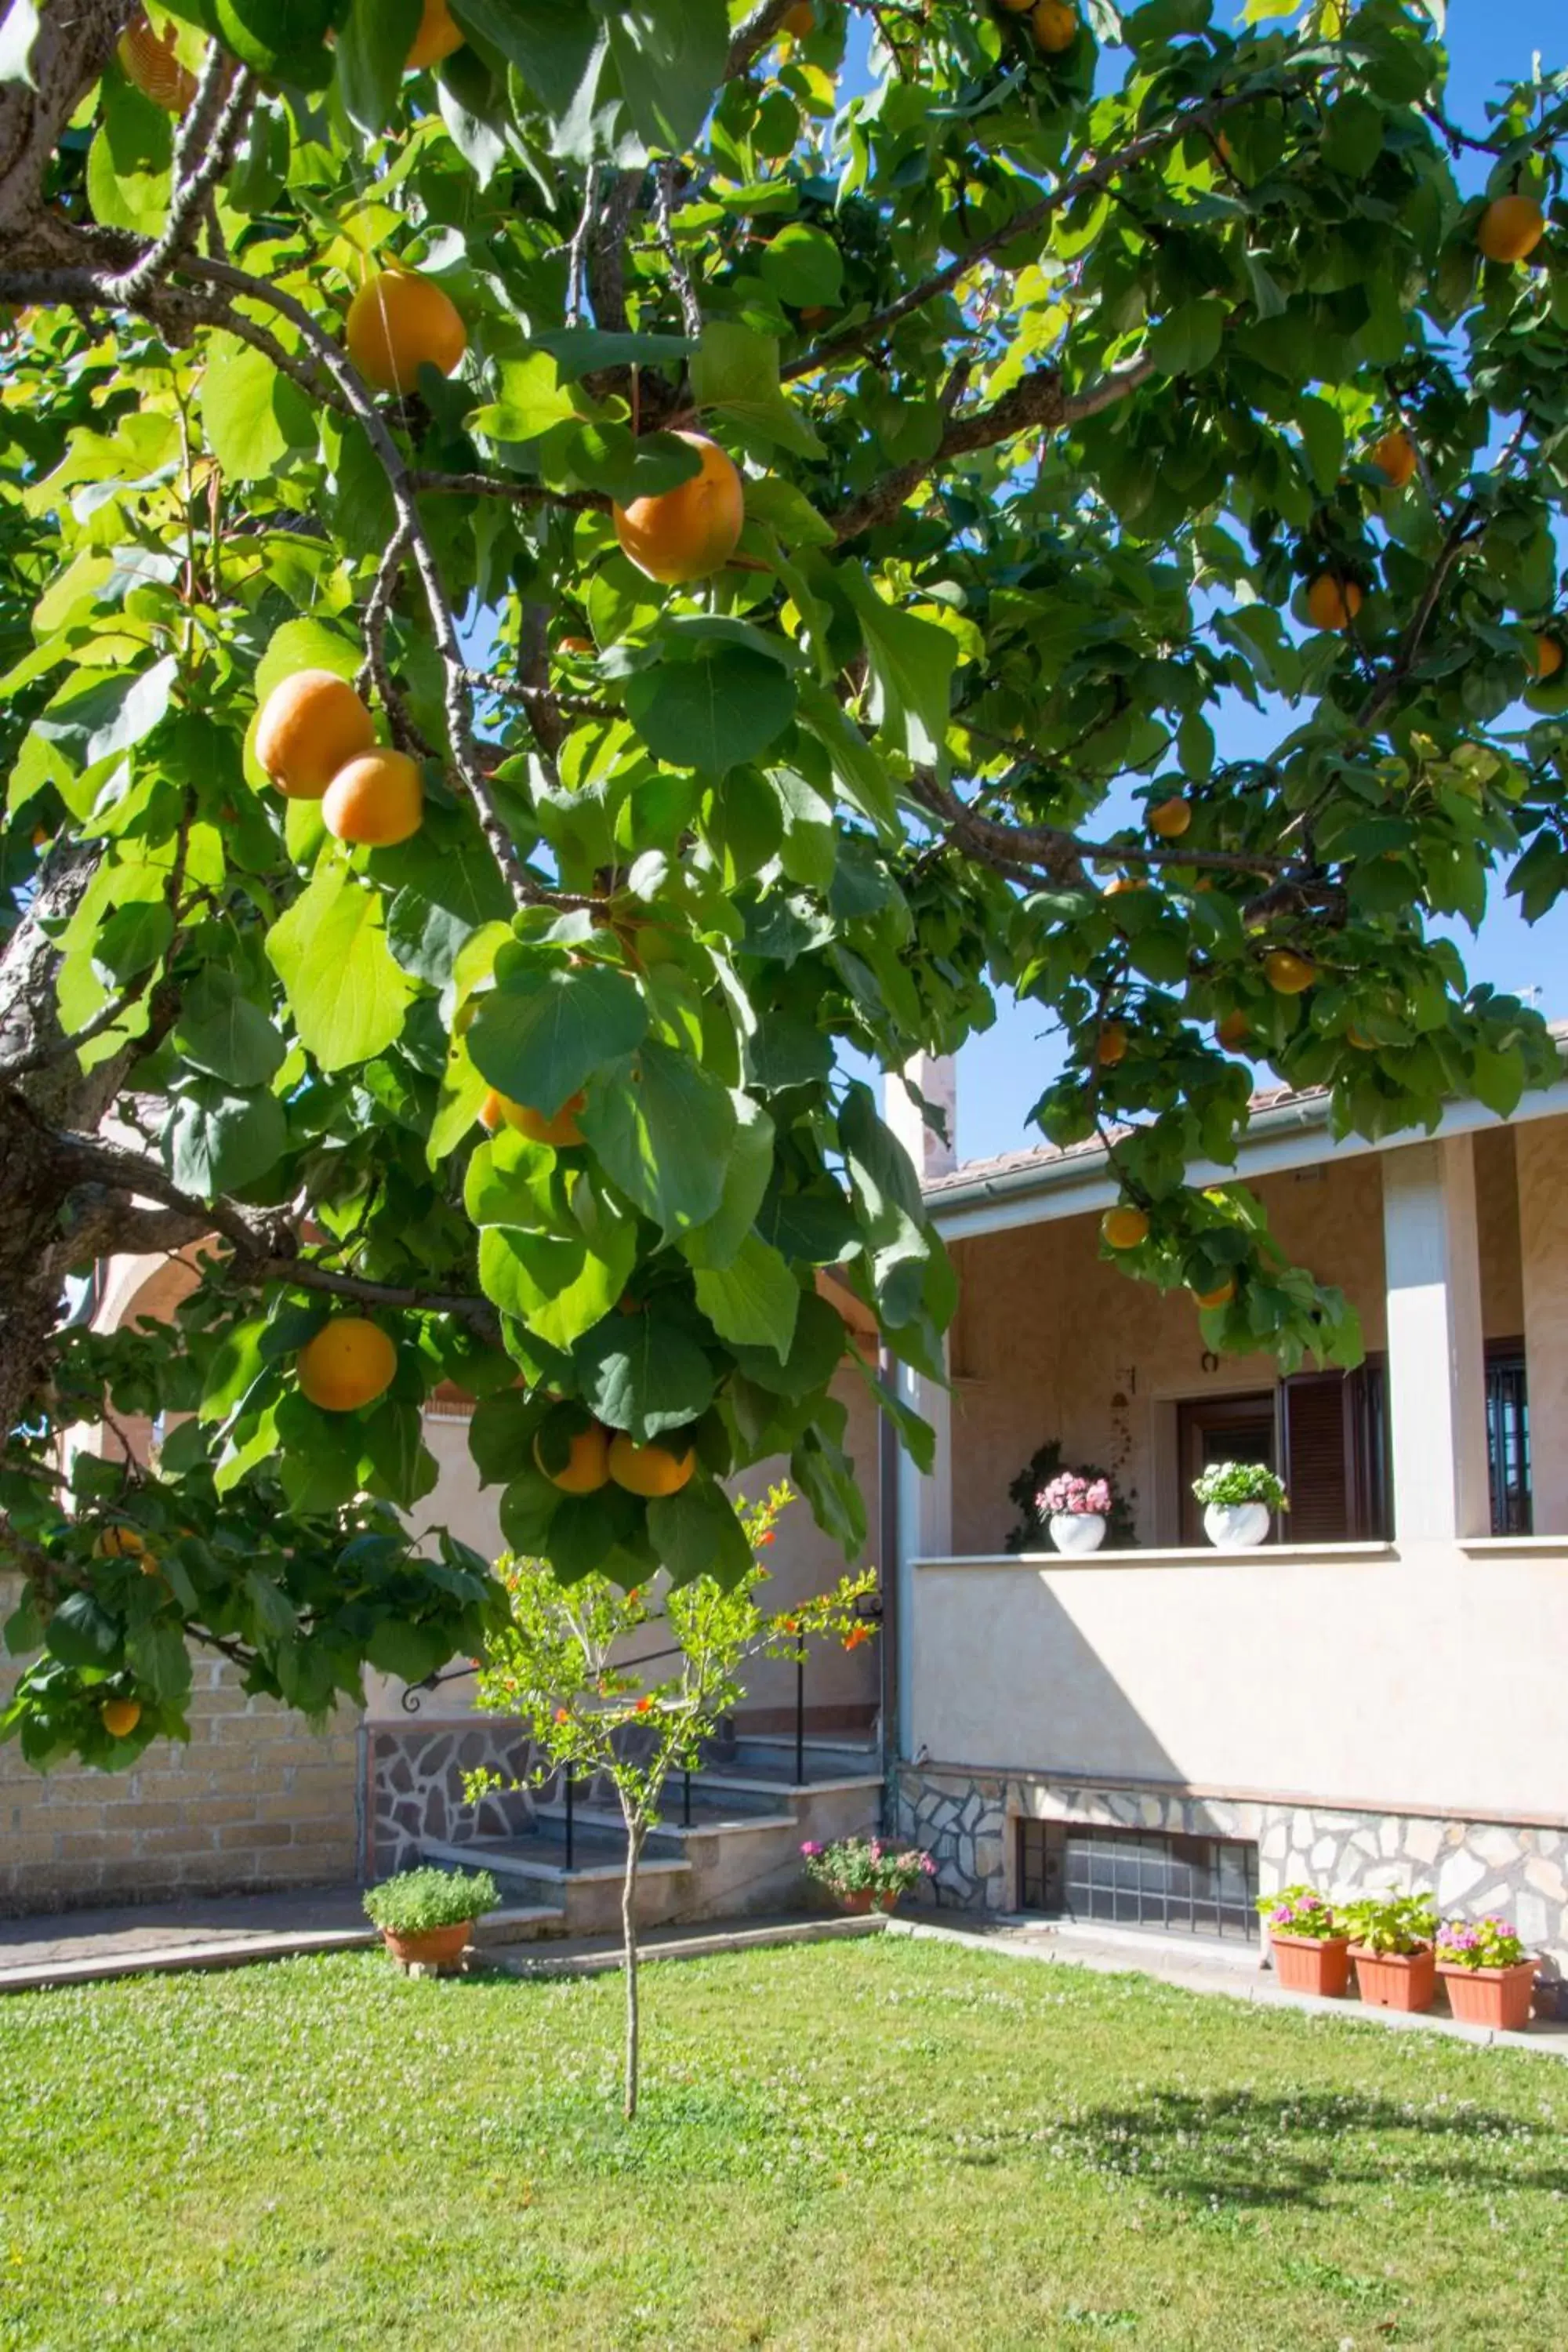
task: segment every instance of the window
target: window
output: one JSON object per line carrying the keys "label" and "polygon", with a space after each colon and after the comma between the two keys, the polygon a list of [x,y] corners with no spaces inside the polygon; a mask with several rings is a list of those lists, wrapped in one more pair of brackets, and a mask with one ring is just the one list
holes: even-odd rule
{"label": "window", "polygon": [[1496,1536],[1523,1535],[1532,1532],[1529,1409],[1525,1355],[1522,1341],[1489,1341],[1486,1353],[1486,1405],[1492,1534]]}
{"label": "window", "polygon": [[1250,1842],[1024,1819],[1018,1825],[1018,1873],[1021,1907],[1048,1916],[1250,1942],[1258,1940],[1258,1850]]}

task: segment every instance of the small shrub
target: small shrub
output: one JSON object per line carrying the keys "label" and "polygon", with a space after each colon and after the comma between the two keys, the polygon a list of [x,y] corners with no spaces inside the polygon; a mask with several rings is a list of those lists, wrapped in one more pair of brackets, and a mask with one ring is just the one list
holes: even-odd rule
{"label": "small shrub", "polygon": [[364,1911],[376,1927],[402,1936],[415,1936],[465,1923],[497,1908],[500,1899],[494,1877],[487,1871],[455,1873],[432,1866],[407,1870],[368,1890],[363,1899]]}
{"label": "small shrub", "polygon": [[1505,1920],[1489,1915],[1477,1921],[1453,1920],[1444,1923],[1436,1933],[1436,1956],[1442,1965],[1469,1969],[1514,1967],[1528,1957],[1524,1944]]}
{"label": "small shrub", "polygon": [[880,1899],[910,1893],[922,1876],[934,1875],[935,1864],[930,1855],[918,1848],[898,1847],[879,1838],[847,1838],[825,1844],[808,1840],[801,1847],[808,1875],[840,1898],[868,1893]]}
{"label": "small shrub", "polygon": [[1389,1892],[1363,1897],[1340,1905],[1340,1914],[1355,1944],[1373,1955],[1410,1955],[1425,1949],[1432,1942],[1437,1928],[1437,1912],[1431,1894],[1410,1895]]}
{"label": "small shrub", "polygon": [[1348,1932],[1329,1900],[1306,1884],[1296,1884],[1258,1899],[1256,1907],[1275,1934],[1321,1943]]}
{"label": "small shrub", "polygon": [[1192,1491],[1203,1507],[1235,1507],[1254,1502],[1265,1503],[1272,1513],[1289,1509],[1286,1489],[1278,1475],[1264,1465],[1226,1463],[1211,1465],[1192,1484]]}

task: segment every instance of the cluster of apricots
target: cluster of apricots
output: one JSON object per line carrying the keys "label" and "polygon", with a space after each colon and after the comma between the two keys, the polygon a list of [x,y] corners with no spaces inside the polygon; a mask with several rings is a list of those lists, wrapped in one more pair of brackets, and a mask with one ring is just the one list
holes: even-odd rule
{"label": "cluster of apricots", "polygon": [[693,1448],[679,1449],[653,1441],[638,1444],[626,1432],[613,1432],[595,1422],[572,1438],[566,1460],[558,1469],[550,1468],[535,1438],[534,1459],[542,1475],[567,1496],[587,1496],[612,1483],[637,1496],[658,1500],[679,1493],[691,1478],[697,1463]]}
{"label": "cluster of apricots", "polygon": [[287,798],[320,801],[325,828],[342,842],[382,848],[405,841],[418,830],[423,817],[423,785],[418,764],[403,751],[377,745],[373,714],[352,684],[331,671],[310,667],[284,678],[268,696],[258,723],[255,746],[258,763]]}

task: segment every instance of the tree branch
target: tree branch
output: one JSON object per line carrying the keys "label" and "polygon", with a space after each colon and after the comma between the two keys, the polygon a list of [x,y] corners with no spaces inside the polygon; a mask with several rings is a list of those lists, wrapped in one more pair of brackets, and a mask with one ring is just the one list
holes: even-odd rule
{"label": "tree branch", "polygon": [[[133,306],[151,289],[200,220],[205,203],[228,161],[253,99],[255,84],[244,65],[237,68],[216,41],[210,50],[192,109],[176,142],[173,173],[174,187],[167,221],[158,238],[130,268],[106,284],[105,291],[111,301]],[[188,178],[182,178],[186,154],[194,146],[199,157]],[[211,116],[219,93],[227,83],[227,94],[215,125]]]}
{"label": "tree branch", "polygon": [[363,697],[373,688],[387,713],[396,747],[424,760],[437,755],[412,720],[401,696],[394,685],[385,660],[384,639],[392,604],[408,552],[408,537],[405,525],[400,524],[382,558],[364,613],[365,659],[355,683]]}
{"label": "tree branch", "polygon": [[763,0],[732,36],[724,77],[727,81],[744,74],[778,35],[794,0]]}

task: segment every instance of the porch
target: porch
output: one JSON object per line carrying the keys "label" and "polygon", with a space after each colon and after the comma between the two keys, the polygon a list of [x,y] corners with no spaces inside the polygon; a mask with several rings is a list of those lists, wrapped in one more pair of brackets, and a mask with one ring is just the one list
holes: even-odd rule
{"label": "porch", "polygon": [[[1268,1359],[1221,1360],[1206,1351],[1191,1300],[1130,1283],[1100,1255],[1096,1220],[1114,1192],[1101,1160],[1045,1163],[1013,1187],[963,1170],[929,1192],[959,1265],[962,1301],[950,1341],[951,1388],[919,1399],[940,1430],[935,1476],[904,1473],[900,1496],[899,1822],[937,1852],[939,1902],[1251,1936],[1253,1895],[1301,1876],[1337,1889],[1395,1883],[1433,1888],[1447,1910],[1508,1910],[1531,1945],[1568,1963],[1568,1089],[1557,1087],[1506,1127],[1465,1106],[1436,1140],[1384,1150],[1335,1146],[1303,1117],[1264,1129],[1237,1173],[1261,1193],[1286,1251],[1344,1289],[1362,1314],[1369,1357],[1362,1371],[1280,1381]],[[1007,1487],[1047,1439],[1069,1466],[1108,1469],[1130,1508],[1131,1543],[1074,1560],[1026,1534]],[[1184,1504],[1195,1471],[1226,1456],[1268,1459],[1287,1480],[1293,1507],[1261,1550],[1226,1553],[1203,1543]]]}

